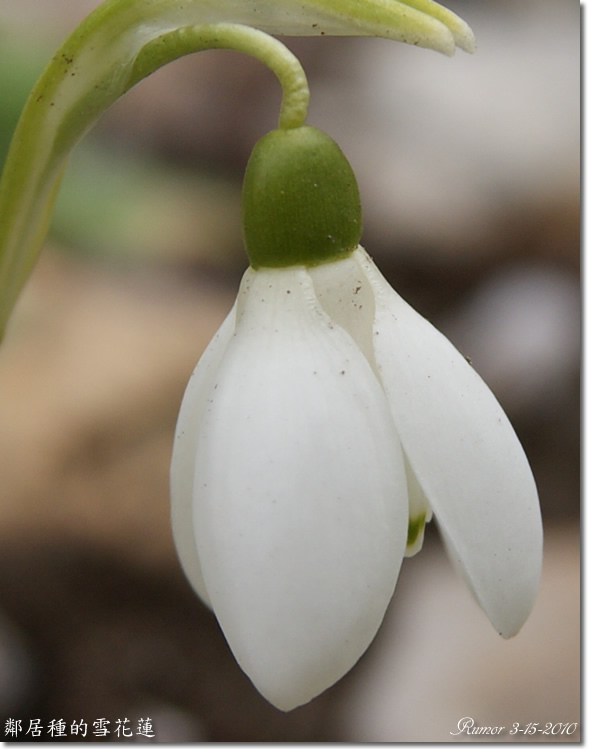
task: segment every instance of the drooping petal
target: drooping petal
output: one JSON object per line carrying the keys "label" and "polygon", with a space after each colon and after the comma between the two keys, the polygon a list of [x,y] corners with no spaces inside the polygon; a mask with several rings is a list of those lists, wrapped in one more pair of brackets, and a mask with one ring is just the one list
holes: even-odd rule
{"label": "drooping petal", "polygon": [[508,419],[493,395],[471,366],[449,341],[396,294],[362,249],[353,254],[367,276],[375,292],[374,348],[379,369],[402,443],[415,474],[434,512],[455,562],[496,629],[504,638],[516,634],[530,613],[538,589],[542,552],[542,529],[537,491],[527,459]]}
{"label": "drooping petal", "polygon": [[197,446],[194,519],[198,550],[205,582],[215,613],[235,656],[258,690],[277,707],[286,711],[308,701],[335,682],[353,666],[375,635],[393,592],[405,548],[407,525],[407,495],[402,453],[383,392],[366,361],[346,332],[331,321],[318,305],[308,273],[302,268],[248,270],[239,295],[235,337],[229,342],[215,380],[214,395],[207,403]]}
{"label": "drooping petal", "polygon": [[228,344],[235,331],[235,304],[201,356],[187,385],[180,409],[175,432],[170,474],[171,514],[171,524],[175,546],[184,572],[193,587],[203,601],[210,606],[210,602],[202,576],[196,546],[193,521],[193,500],[194,472],[197,438],[203,412],[213,389],[217,372]]}

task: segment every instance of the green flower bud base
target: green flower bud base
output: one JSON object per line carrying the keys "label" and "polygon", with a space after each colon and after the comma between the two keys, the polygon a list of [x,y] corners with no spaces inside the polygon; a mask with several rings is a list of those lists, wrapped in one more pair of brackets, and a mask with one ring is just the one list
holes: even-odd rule
{"label": "green flower bud base", "polygon": [[314,266],[346,257],[354,250],[360,239],[362,227],[361,208],[358,186],[352,168],[338,145],[322,131],[308,125],[294,128],[273,130],[257,141],[247,166],[243,187],[242,210],[243,229],[246,248],[252,267],[284,267],[296,265]]}

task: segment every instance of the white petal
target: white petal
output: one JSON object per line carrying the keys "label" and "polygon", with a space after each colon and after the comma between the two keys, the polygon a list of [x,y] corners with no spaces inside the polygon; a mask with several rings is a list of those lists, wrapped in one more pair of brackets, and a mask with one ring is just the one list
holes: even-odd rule
{"label": "white petal", "polygon": [[375,309],[374,294],[365,274],[352,256],[338,261],[324,264],[309,269],[318,301],[331,319],[347,331],[361,351],[376,374],[372,336]]}
{"label": "white petal", "polygon": [[225,350],[235,330],[235,304],[222,325],[201,356],[189,381],[183,398],[176,426],[172,456],[170,476],[171,508],[171,524],[175,546],[184,572],[194,589],[205,603],[210,604],[201,572],[197,551],[193,523],[193,493],[195,460],[197,437],[204,408],[214,385],[214,380]]}
{"label": "white petal", "polygon": [[402,453],[383,392],[368,365],[347,333],[332,322],[317,303],[308,273],[302,268],[246,272],[240,293],[236,334],[227,347],[204,418],[197,449],[194,517],[199,557],[214,611],[238,662],[262,694],[279,709],[288,710],[305,703],[335,682],[354,665],[375,635],[393,592],[405,548],[407,525],[407,495]]}
{"label": "white petal", "polygon": [[[373,342],[373,328],[375,312],[375,301],[373,289],[358,261],[352,256],[339,261],[314,267],[309,270],[319,302],[329,316],[349,333],[362,352],[378,378],[379,376],[375,358]],[[405,556],[413,556],[421,550],[423,543],[425,524],[431,520],[432,511],[409,463],[405,461],[407,478],[409,505],[409,522],[407,544]]]}
{"label": "white petal", "polygon": [[457,564],[495,628],[505,637],[515,635],[528,616],[535,600],[541,568],[542,532],[538,496],[528,461],[508,419],[493,395],[474,370],[448,340],[400,298],[381,275],[363,250],[353,253],[373,285],[376,305],[374,336],[375,355],[402,443],[416,476],[426,495]]}

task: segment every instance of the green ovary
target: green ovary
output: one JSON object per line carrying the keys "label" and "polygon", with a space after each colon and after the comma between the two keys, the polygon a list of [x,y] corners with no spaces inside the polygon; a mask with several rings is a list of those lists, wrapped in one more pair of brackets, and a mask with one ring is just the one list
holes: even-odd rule
{"label": "green ovary", "polygon": [[309,125],[294,128],[274,130],[262,137],[254,148],[245,173],[242,206],[243,230],[247,253],[252,267],[284,267],[302,265],[311,267],[341,259],[349,255],[358,245],[362,228],[361,206],[357,183],[351,166],[335,142],[324,133]]}

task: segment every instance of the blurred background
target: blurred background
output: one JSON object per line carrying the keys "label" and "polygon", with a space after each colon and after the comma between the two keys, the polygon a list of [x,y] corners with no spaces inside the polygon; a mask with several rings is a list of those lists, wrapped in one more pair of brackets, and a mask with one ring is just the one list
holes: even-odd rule
{"label": "blurred background", "polygon": [[[472,25],[480,46],[473,57],[459,51],[453,58],[379,39],[286,39],[307,70],[311,87],[310,123],[325,130],[340,143],[358,174],[365,212],[364,244],[399,292],[467,354],[505,407],[526,449],[539,486],[546,533],[543,582],[537,606],[519,636],[501,641],[449,566],[432,522],[421,555],[407,560],[385,623],[371,649],[344,680],[307,706],[284,715],[259,697],[230,654],[212,615],[201,605],[182,576],[172,544],[168,518],[168,471],[175,419],[187,379],[201,352],[228,310],[246,265],[239,225],[240,182],[255,139],[276,125],[280,93],[272,74],[255,61],[233,52],[213,51],[184,58],[151,76],[111,109],[77,149],[70,162],[45,250],[18,304],[0,359],[0,718],[22,719],[23,735],[31,719],[87,722],[90,741],[95,719],[107,718],[113,731],[117,719],[152,718],[156,741],[285,741],[444,742],[473,738],[453,733],[464,716],[483,726],[507,727],[495,740],[506,741],[512,724],[578,722],[580,718],[579,540],[580,196],[580,20],[577,0],[447,0]],[[26,95],[57,45],[98,2],[93,0],[0,0],[0,165]],[[516,741],[579,741],[580,732],[569,735],[518,735]]]}

